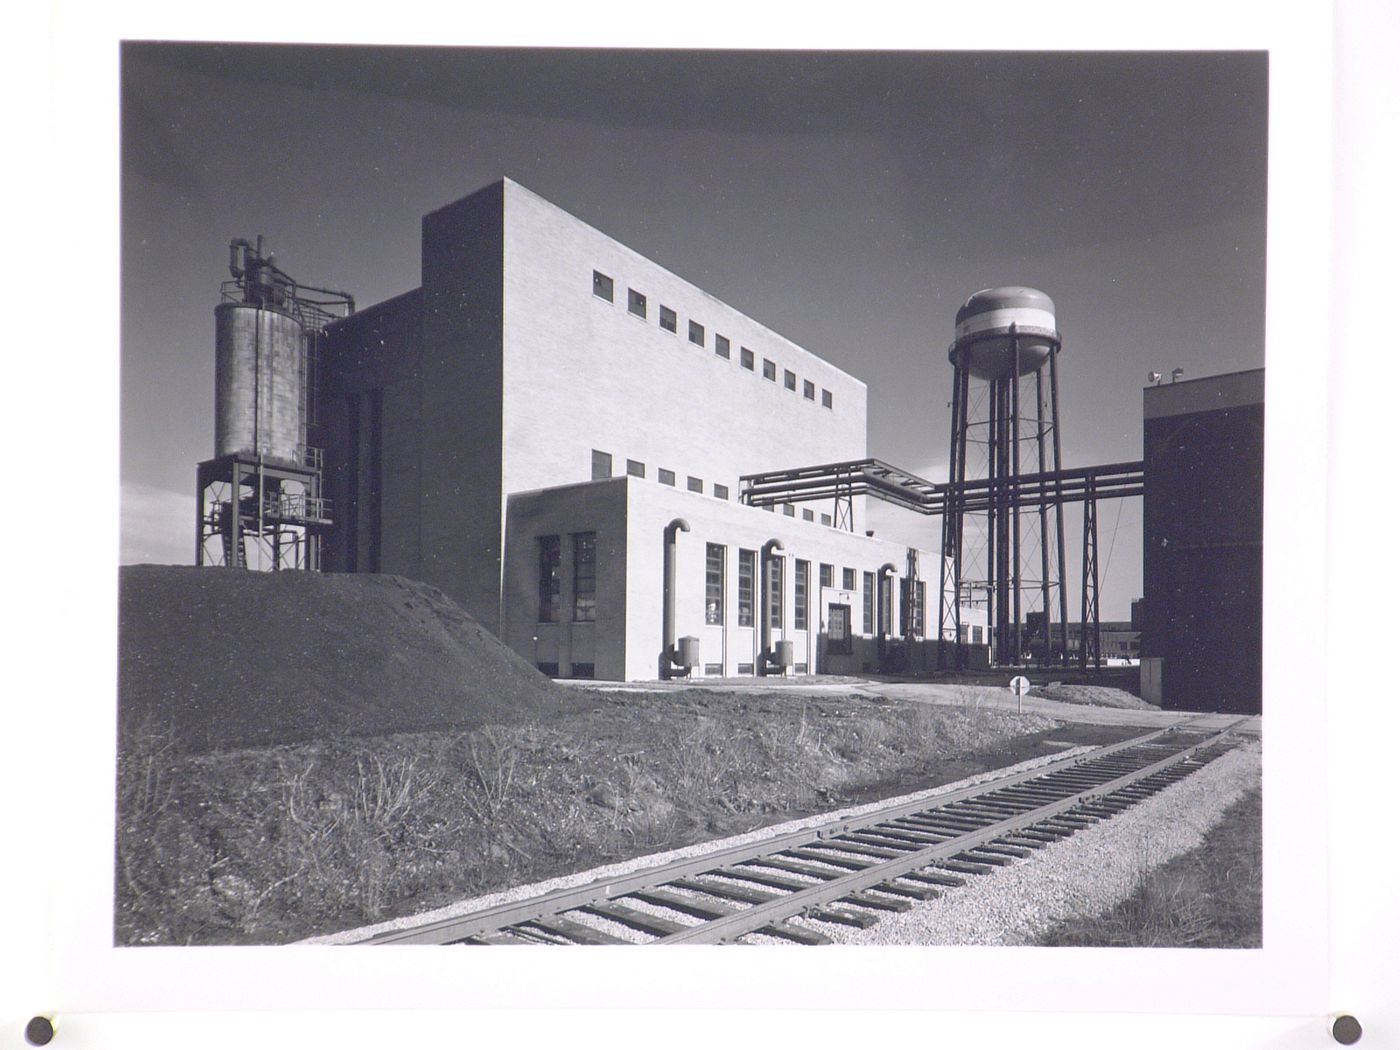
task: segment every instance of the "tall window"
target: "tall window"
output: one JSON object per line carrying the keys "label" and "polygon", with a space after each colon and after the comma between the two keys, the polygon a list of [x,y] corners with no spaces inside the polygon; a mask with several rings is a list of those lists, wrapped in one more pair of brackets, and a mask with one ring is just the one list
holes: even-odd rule
{"label": "tall window", "polygon": [[795,563],[794,584],[794,630],[808,630],[808,592],[810,569],[810,562],[798,559]]}
{"label": "tall window", "polygon": [[784,384],[786,389],[791,390],[795,392],[797,388],[797,376],[793,371],[784,369]]}
{"label": "tall window", "polygon": [[763,375],[765,379],[776,382],[776,363],[769,359],[764,359],[763,364]]}
{"label": "tall window", "polygon": [[783,573],[783,559],[781,555],[770,555],[768,571],[768,622],[770,628],[783,629],[783,592],[784,588]]}
{"label": "tall window", "polygon": [[730,343],[728,338],[720,334],[716,333],[715,338],[715,351],[716,355],[726,359],[730,359]]}
{"label": "tall window", "polygon": [[833,397],[831,391],[823,388],[822,393],[822,406],[830,410],[833,406]]}
{"label": "tall window", "polygon": [[855,589],[855,569],[847,567],[842,569],[842,587],[844,590],[851,591]]}
{"label": "tall window", "polygon": [[755,365],[755,356],[752,350],[745,347],[741,347],[740,356],[740,362],[742,367],[753,372]]}
{"label": "tall window", "polygon": [[538,623],[556,623],[559,618],[560,592],[560,560],[561,556],[560,537],[556,535],[539,537]]}
{"label": "tall window", "polygon": [[806,399],[811,400],[815,400],[815,387],[813,382],[809,380],[804,380],[803,385],[803,394]]}
{"label": "tall window", "polygon": [[595,270],[593,274],[593,294],[609,302],[613,302],[614,294],[614,284],[612,278]]}
{"label": "tall window", "polygon": [[700,346],[704,346],[705,342],[705,331],[704,326],[692,320],[688,322],[688,335],[689,341]]}
{"label": "tall window", "polygon": [[574,549],[574,621],[595,621],[596,609],[596,532],[573,533]]}
{"label": "tall window", "polygon": [[706,604],[705,621],[707,625],[722,625],[724,621],[725,600],[724,589],[725,559],[726,548],[722,545],[706,543],[706,566],[705,573]]}
{"label": "tall window", "polygon": [[677,333],[677,315],[674,310],[662,304],[659,309],[660,311],[660,326],[664,329],[673,333]]}
{"label": "tall window", "polygon": [[611,454],[594,449],[592,453],[592,480],[609,479],[612,475],[612,458]]}
{"label": "tall window", "polygon": [[901,582],[901,594],[903,602],[902,633],[906,635],[924,636],[924,609],[925,581],[907,579]]}
{"label": "tall window", "polygon": [[641,318],[647,317],[647,300],[645,295],[629,288],[628,293],[628,309],[630,313]]}
{"label": "tall window", "polygon": [[829,588],[834,586],[834,566],[824,563],[820,565],[820,586]]}
{"label": "tall window", "polygon": [[874,573],[865,572],[863,576],[863,633],[867,635],[873,634],[874,584]]}
{"label": "tall window", "polygon": [[741,549],[739,553],[738,578],[738,627],[754,627],[754,581],[757,555],[755,551]]}

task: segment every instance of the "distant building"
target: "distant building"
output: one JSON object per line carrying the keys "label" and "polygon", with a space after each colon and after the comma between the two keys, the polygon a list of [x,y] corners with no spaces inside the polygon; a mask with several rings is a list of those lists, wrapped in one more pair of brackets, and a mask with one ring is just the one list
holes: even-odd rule
{"label": "distant building", "polygon": [[[935,666],[928,626],[938,618],[939,554],[865,536],[863,497],[854,500],[848,528],[837,528],[830,503],[759,509],[739,502],[742,474],[866,457],[866,385],[508,179],[423,217],[422,286],[329,327],[320,372],[321,443],[326,447],[325,487],[336,515],[323,560],[330,571],[399,573],[438,586],[525,658],[552,676],[653,679],[679,669],[673,658],[685,656],[695,675],[856,672],[894,663],[914,668]],[[986,619],[969,608],[962,619],[980,635]]]}
{"label": "distant building", "polygon": [[1264,424],[1264,369],[1147,387],[1144,392],[1144,594],[1141,612],[1144,687],[1160,689],[1160,700],[1166,708],[1258,713],[1262,703],[1262,563]]}

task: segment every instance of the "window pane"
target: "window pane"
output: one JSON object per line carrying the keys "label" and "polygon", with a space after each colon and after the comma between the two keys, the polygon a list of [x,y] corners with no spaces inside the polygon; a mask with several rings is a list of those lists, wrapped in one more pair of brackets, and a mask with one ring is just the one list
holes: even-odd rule
{"label": "window pane", "polygon": [[687,487],[689,491],[703,494],[703,480],[692,476],[688,476],[687,481]]}
{"label": "window pane", "polygon": [[730,343],[728,339],[720,334],[715,334],[715,354],[728,360],[730,357]]}
{"label": "window pane", "polygon": [[675,486],[675,475],[674,471],[663,468],[658,468],[658,480],[663,484]]}
{"label": "window pane", "polygon": [[660,308],[660,326],[664,329],[673,333],[677,333],[677,316],[674,310],[663,305]]}
{"label": "window pane", "polygon": [[769,558],[768,601],[768,611],[769,627],[776,629],[781,629],[783,625],[783,559],[781,555],[774,555]]}
{"label": "window pane", "polygon": [[851,568],[843,568],[842,583],[842,588],[849,591],[855,589],[855,570]]}
{"label": "window pane", "polygon": [[863,573],[863,634],[873,634],[873,608],[874,576],[871,572]]}
{"label": "window pane", "polygon": [[810,566],[809,561],[797,560],[795,564],[794,587],[794,621],[793,625],[795,630],[806,630],[808,626],[808,617],[807,613]]}
{"label": "window pane", "polygon": [[739,553],[738,580],[738,627],[754,627],[754,580],[757,555],[755,551],[741,549]]}
{"label": "window pane", "polygon": [[785,516],[794,517],[795,515],[795,508],[790,504],[783,504],[783,512]]}
{"label": "window pane", "polygon": [[763,366],[763,375],[765,379],[776,382],[776,363],[768,359],[764,359]]}
{"label": "window pane", "polygon": [[606,479],[612,477],[612,457],[610,453],[592,450],[592,480]]}
{"label": "window pane", "polygon": [[688,335],[689,341],[703,347],[705,343],[705,330],[703,326],[692,320],[688,322]]}
{"label": "window pane", "polygon": [[629,288],[628,295],[628,308],[629,312],[644,319],[647,315],[647,300],[645,295]]}
{"label": "window pane", "polygon": [[740,359],[742,367],[753,372],[755,365],[755,356],[752,350],[745,347],[741,347],[741,355]]}
{"label": "window pane", "polygon": [[729,491],[728,486],[716,483],[713,487],[713,495],[717,498],[724,500],[729,499]]}
{"label": "window pane", "polygon": [[795,373],[789,370],[784,370],[784,384],[787,390],[796,391],[796,387],[797,378]]}
{"label": "window pane", "polygon": [[820,585],[823,587],[834,587],[834,566],[824,563],[820,565]]}
{"label": "window pane", "polygon": [[823,389],[822,392],[822,406],[829,409],[833,407],[831,390]]}
{"label": "window pane", "polygon": [[706,544],[706,617],[705,621],[707,625],[722,625],[724,621],[725,600],[724,595],[725,547],[717,544]]}
{"label": "window pane", "polygon": [[815,387],[813,382],[804,380],[803,387],[803,394],[806,399],[811,400],[815,400]]}
{"label": "window pane", "polygon": [[574,533],[574,621],[594,621],[596,612],[596,532]]}
{"label": "window pane", "polygon": [[560,537],[556,536],[539,536],[538,623],[558,623],[559,613],[560,579]]}
{"label": "window pane", "polygon": [[628,458],[627,463],[627,475],[643,478],[645,477],[645,464]]}
{"label": "window pane", "polygon": [[593,294],[610,302],[613,302],[614,287],[612,278],[595,270],[593,274]]}

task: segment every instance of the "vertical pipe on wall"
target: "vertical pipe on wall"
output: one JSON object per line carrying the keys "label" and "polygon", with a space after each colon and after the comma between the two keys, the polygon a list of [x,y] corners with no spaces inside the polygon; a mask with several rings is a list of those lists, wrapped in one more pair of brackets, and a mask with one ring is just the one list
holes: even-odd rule
{"label": "vertical pipe on wall", "polygon": [[675,518],[663,529],[663,644],[660,656],[660,678],[665,679],[672,677],[674,667],[677,661],[675,642],[676,562],[677,532],[690,532],[690,526],[685,519]]}
{"label": "vertical pipe on wall", "polygon": [[772,615],[771,581],[773,552],[785,550],[782,542],[775,538],[763,543],[760,554],[760,579],[761,593],[760,608],[762,621],[760,634],[761,644],[757,670],[760,675],[768,675],[773,654],[771,621]]}
{"label": "vertical pipe on wall", "polygon": [[[1049,538],[1047,532],[1048,514],[1042,485],[1038,509],[1040,537],[1041,573],[1041,608],[1044,639],[1039,661],[1042,666],[1047,663],[1052,646],[1052,637],[1049,586],[1050,573],[1049,560]],[[1039,369],[1035,372],[1036,386],[1036,424],[1038,459],[1038,472],[1043,474],[1047,471],[1045,433],[1045,406],[1043,370]]]}
{"label": "vertical pipe on wall", "polygon": [[[1023,650],[1021,623],[1022,619],[1021,600],[1021,537],[1019,501],[1008,492],[1012,504],[1008,512],[1011,520],[1011,564],[1010,581],[1012,605],[1011,610],[1013,662],[1020,665]],[[1020,347],[1014,322],[1010,327],[1012,356],[1010,425],[1011,485],[1016,485],[1020,474]]]}

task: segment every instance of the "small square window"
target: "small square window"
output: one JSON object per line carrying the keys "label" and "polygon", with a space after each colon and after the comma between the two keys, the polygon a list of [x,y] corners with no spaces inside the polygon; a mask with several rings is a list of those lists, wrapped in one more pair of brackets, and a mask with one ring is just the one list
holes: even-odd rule
{"label": "small square window", "polygon": [[645,295],[629,288],[628,293],[628,312],[641,318],[646,318],[647,314],[647,299]]}
{"label": "small square window", "polygon": [[688,475],[687,482],[687,487],[689,491],[703,494],[703,483],[702,479]]}
{"label": "small square window", "polygon": [[755,367],[755,356],[752,350],[745,347],[741,347],[741,351],[740,362],[742,367],[748,370],[753,371]]}
{"label": "small square window", "polygon": [[674,471],[663,468],[658,468],[657,476],[660,483],[671,486],[675,486],[675,475]]}
{"label": "small square window", "polygon": [[689,341],[703,347],[705,344],[705,330],[703,326],[692,320],[688,322],[688,335]]}
{"label": "small square window", "polygon": [[827,526],[832,526],[832,516],[827,513],[822,513],[820,516],[820,524]]}
{"label": "small square window", "polygon": [[645,465],[638,461],[627,459],[627,474],[634,477],[645,478]]}
{"label": "small square window", "polygon": [[795,517],[795,508],[790,504],[783,504],[783,515],[790,517]]}
{"label": "small square window", "polygon": [[660,326],[669,332],[676,333],[678,329],[678,325],[676,312],[670,308],[663,305],[659,307],[660,317]]}
{"label": "small square window", "polygon": [[822,403],[823,407],[830,409],[832,408],[832,392],[826,389],[822,389]]}
{"label": "small square window", "polygon": [[772,360],[764,359],[763,366],[763,375],[765,379],[776,382],[776,364]]}
{"label": "small square window", "polygon": [[728,486],[716,483],[713,487],[713,495],[717,498],[724,500],[728,500],[729,496],[729,490]]}
{"label": "small square window", "polygon": [[600,480],[610,478],[612,474],[612,457],[610,453],[592,450],[592,480]]}
{"label": "small square window", "polygon": [[614,298],[614,283],[612,278],[595,270],[593,274],[593,295],[612,303]]}
{"label": "small square window", "polygon": [[795,373],[790,370],[784,370],[784,384],[786,389],[791,390],[795,392],[797,388],[797,378]]}
{"label": "small square window", "polygon": [[814,521],[814,513],[812,510],[804,508],[802,511],[802,517],[804,521]]}
{"label": "small square window", "polygon": [[815,387],[813,382],[804,380],[803,387],[803,394],[806,399],[811,400],[815,400]]}
{"label": "small square window", "polygon": [[728,339],[721,335],[715,334],[715,351],[716,355],[726,359],[730,359],[730,343]]}

